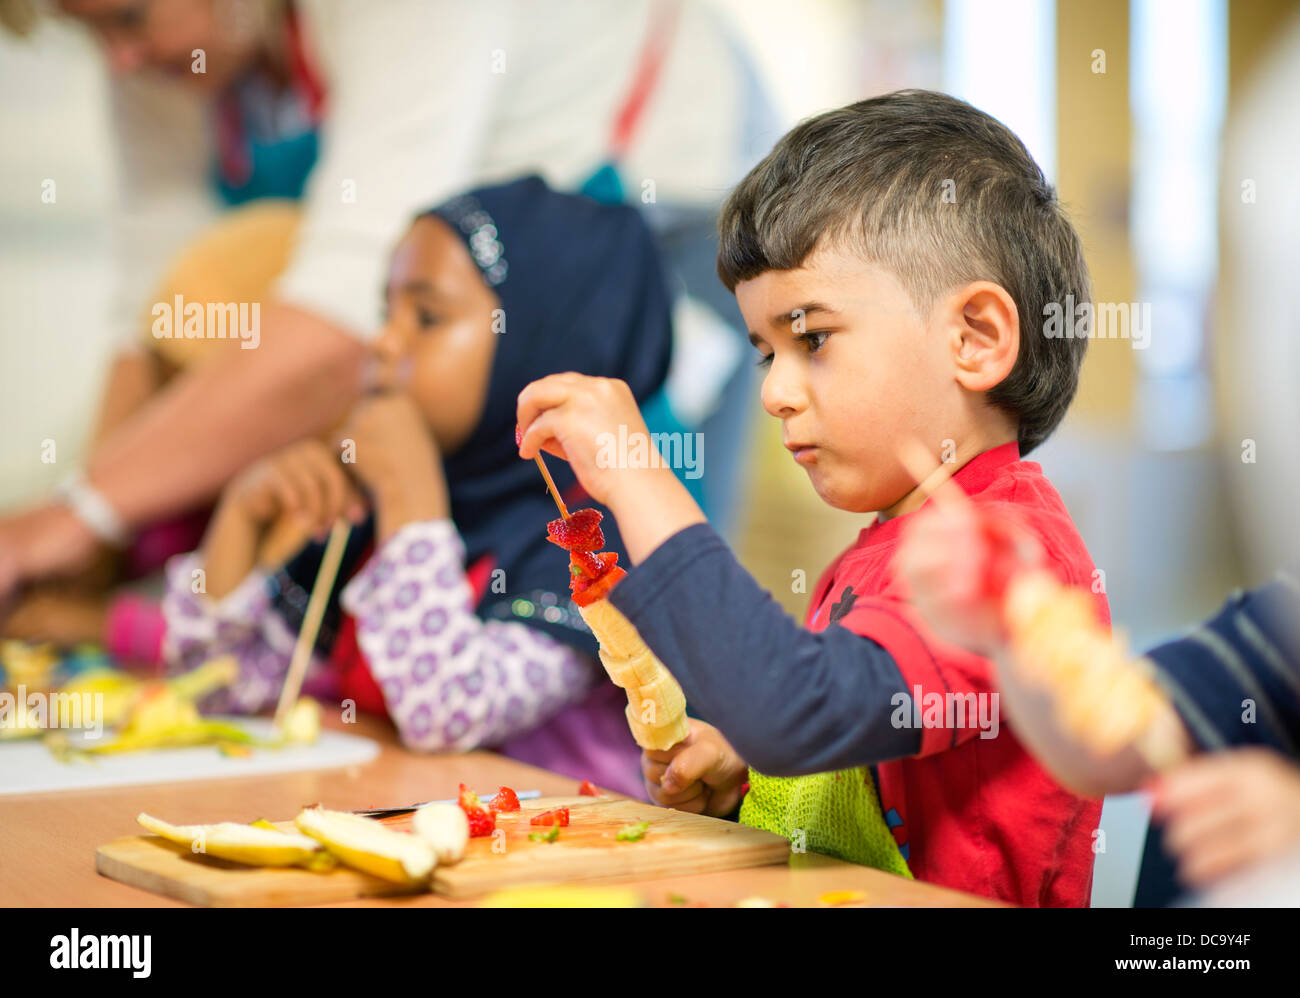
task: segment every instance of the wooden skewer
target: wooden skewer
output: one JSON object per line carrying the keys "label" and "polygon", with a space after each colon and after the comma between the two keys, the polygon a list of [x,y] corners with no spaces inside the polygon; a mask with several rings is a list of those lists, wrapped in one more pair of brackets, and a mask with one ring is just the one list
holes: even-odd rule
{"label": "wooden skewer", "polygon": [[933,499],[938,504],[959,506],[968,501],[964,492],[957,486],[948,484],[957,468],[955,464],[940,463],[934,467],[934,457],[916,437],[905,437],[899,446],[898,457],[905,469],[917,484],[918,491],[927,499]]}
{"label": "wooden skewer", "polygon": [[535,457],[535,459],[551,494],[563,518],[567,520],[570,514],[558,491],[540,452]]}
{"label": "wooden skewer", "polygon": [[280,729],[287,714],[298,698],[323,617],[324,610],[335,582],[350,530],[350,524],[344,519],[338,519],[332,528],[313,586],[274,717],[274,726]]}

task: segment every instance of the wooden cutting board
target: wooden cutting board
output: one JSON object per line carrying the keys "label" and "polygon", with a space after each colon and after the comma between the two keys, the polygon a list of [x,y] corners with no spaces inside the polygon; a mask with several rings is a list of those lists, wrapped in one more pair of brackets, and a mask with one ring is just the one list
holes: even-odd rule
{"label": "wooden cutting board", "polygon": [[[505,835],[472,839],[461,863],[436,869],[432,886],[435,893],[454,898],[469,897],[516,885],[543,883],[603,883],[694,874],[782,863],[790,854],[787,840],[775,834],[726,821],[657,807],[639,801],[608,797],[555,797],[523,802],[521,812],[498,815],[497,826]],[[417,892],[344,867],[320,874],[300,869],[252,868],[200,855],[153,835],[119,838],[97,849],[97,871],[118,881],[196,905],[217,907],[302,905]],[[553,843],[529,841],[531,815],[560,806],[570,807],[571,822]],[[641,821],[650,822],[645,838],[637,842],[619,842],[618,830]],[[386,820],[391,827],[409,830],[409,817]],[[184,824],[185,815],[158,815],[164,819]]]}

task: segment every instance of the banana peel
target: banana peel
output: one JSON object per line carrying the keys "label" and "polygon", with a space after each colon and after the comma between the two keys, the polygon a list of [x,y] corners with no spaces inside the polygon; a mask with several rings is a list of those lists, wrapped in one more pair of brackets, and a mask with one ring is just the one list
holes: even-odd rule
{"label": "banana peel", "polygon": [[[174,748],[213,744],[226,756],[246,757],[254,747],[272,748],[316,742],[321,730],[321,706],[309,697],[300,698],[273,739],[259,739],[232,722],[201,717],[196,702],[233,682],[238,677],[238,663],[233,656],[219,656],[188,672],[165,681],[143,681],[115,669],[92,669],[76,677],[64,687],[64,693],[102,695],[104,726],[117,728],[117,736],[98,743],[73,745],[59,731],[46,734],[46,745],[57,758],[68,762],[84,756],[99,756],[162,748]],[[7,730],[1,736],[15,737],[41,734],[40,728]]]}
{"label": "banana peel", "polygon": [[299,866],[313,870],[326,870],[334,867],[338,861],[317,840],[301,834],[281,831],[265,821],[247,825],[231,822],[203,825],[176,826],[142,812],[136,819],[143,827],[167,840],[187,847],[195,852],[250,866],[282,867]]}
{"label": "banana peel", "polygon": [[225,655],[208,660],[197,668],[173,677],[167,680],[167,685],[176,696],[196,703],[214,691],[230,686],[238,678],[239,669],[237,660],[232,655]]}
{"label": "banana peel", "polygon": [[256,744],[257,740],[241,728],[228,722],[202,718],[193,702],[181,696],[168,684],[150,685],[141,695],[132,709],[128,723],[121,730],[116,738],[100,744],[84,747],[82,751],[94,755],[112,754],[149,748],[182,747],[217,742],[239,744]]}
{"label": "banana peel", "polygon": [[63,685],[59,693],[82,698],[100,696],[100,711],[102,722],[106,727],[118,727],[127,721],[129,713],[145,684],[140,680],[122,671],[106,667],[98,667],[76,675]]}
{"label": "banana peel", "polygon": [[315,807],[304,809],[295,819],[295,825],[300,831],[318,841],[346,865],[388,881],[404,885],[422,885],[427,883],[438,861],[433,847],[420,837],[392,829],[375,820],[357,815]]}

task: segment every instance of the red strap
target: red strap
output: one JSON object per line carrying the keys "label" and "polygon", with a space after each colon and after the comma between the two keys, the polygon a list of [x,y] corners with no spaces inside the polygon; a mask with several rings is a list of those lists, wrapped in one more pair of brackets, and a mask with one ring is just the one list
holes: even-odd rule
{"label": "red strap", "polygon": [[326,95],[324,84],[314,67],[303,37],[300,23],[294,6],[289,6],[286,12],[286,34],[288,45],[288,59],[293,85],[306,104],[311,121],[319,123],[322,117]]}
{"label": "red strap", "polygon": [[626,97],[616,117],[610,142],[610,158],[616,161],[622,158],[630,146],[649,98],[655,88],[680,12],[680,0],[660,0],[654,7],[652,24],[641,51],[640,62]]}
{"label": "red strap", "polygon": [[218,160],[220,173],[225,182],[232,188],[238,189],[248,182],[252,168],[251,158],[244,140],[242,119],[237,99],[233,93],[227,92],[219,98],[216,116]]}
{"label": "red strap", "polygon": [[386,718],[388,714],[381,690],[374,679],[367,662],[357,643],[355,620],[344,614],[330,658],[339,675],[340,698],[354,701],[360,711]]}

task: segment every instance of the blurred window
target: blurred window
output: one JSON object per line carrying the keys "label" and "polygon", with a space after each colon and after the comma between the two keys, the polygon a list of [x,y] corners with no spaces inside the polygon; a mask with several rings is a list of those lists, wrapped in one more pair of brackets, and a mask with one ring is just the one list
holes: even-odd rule
{"label": "blurred window", "polygon": [[1131,102],[1134,132],[1131,221],[1139,301],[1150,304],[1150,336],[1147,348],[1138,350],[1138,417],[1146,446],[1159,450],[1188,450],[1206,445],[1213,431],[1213,400],[1207,370],[1208,331],[1218,252],[1217,217],[1218,151],[1226,101],[1227,13],[1225,0],[1134,0],[1131,6]]}

